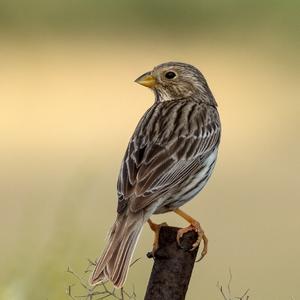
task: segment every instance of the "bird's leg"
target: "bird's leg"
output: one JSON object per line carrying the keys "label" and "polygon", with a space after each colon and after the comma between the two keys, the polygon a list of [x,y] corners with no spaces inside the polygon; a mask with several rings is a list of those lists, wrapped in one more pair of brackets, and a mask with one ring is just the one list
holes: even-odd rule
{"label": "bird's leg", "polygon": [[153,220],[150,219],[147,221],[149,225],[151,230],[154,231],[155,235],[154,239],[152,252],[152,256],[154,256],[155,253],[158,248],[159,244],[159,236],[160,228],[163,226],[167,226],[167,223],[157,224],[151,221]]}
{"label": "bird's leg", "polygon": [[201,254],[200,260],[207,254],[208,246],[208,240],[199,222],[194,219],[190,216],[181,210],[177,209],[173,211],[190,223],[190,226],[178,230],[177,237],[177,241],[180,246],[180,239],[183,235],[185,233],[193,230],[198,234],[198,238],[196,242],[192,245],[192,249],[189,251],[193,251],[196,247],[198,247],[202,239],[204,244]]}

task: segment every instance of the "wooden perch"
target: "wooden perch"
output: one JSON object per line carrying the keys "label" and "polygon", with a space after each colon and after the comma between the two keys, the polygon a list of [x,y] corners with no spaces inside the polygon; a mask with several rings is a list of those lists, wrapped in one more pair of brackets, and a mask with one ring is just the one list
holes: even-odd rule
{"label": "wooden perch", "polygon": [[179,247],[176,240],[177,232],[179,228],[166,226],[160,228],[159,241],[159,247],[155,254],[154,262],[145,297],[144,300],[184,300],[188,287],[194,264],[197,256],[198,248],[192,251],[188,250],[192,248],[192,244],[197,240],[197,236],[196,232],[192,231],[185,233],[181,239],[181,244],[182,248]]}

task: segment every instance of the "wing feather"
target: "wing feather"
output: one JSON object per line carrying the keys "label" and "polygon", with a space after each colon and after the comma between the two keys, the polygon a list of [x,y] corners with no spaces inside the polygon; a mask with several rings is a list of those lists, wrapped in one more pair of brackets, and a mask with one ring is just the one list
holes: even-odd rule
{"label": "wing feather", "polygon": [[[122,212],[129,204],[131,211],[139,211],[161,197],[171,189],[176,186],[182,183],[203,168],[203,162],[208,155],[218,146],[220,138],[220,126],[219,117],[216,108],[208,105],[196,103],[192,101],[176,104],[172,103],[171,109],[167,104],[162,103],[156,104],[145,115],[140,122],[129,144],[122,164],[118,182],[118,194],[119,198],[118,207],[118,213]],[[167,119],[169,115],[174,117],[167,120],[161,120],[158,116],[163,116]],[[158,129],[163,122],[165,130],[160,131]],[[176,114],[176,110],[185,110],[185,111]],[[168,109],[168,115],[163,111]],[[146,126],[142,123],[144,118]]]}

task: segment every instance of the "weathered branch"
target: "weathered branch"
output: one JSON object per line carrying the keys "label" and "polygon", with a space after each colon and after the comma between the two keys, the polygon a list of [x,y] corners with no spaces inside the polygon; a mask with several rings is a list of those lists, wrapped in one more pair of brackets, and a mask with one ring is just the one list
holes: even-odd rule
{"label": "weathered branch", "polygon": [[192,251],[188,251],[192,248],[193,243],[197,240],[197,233],[193,231],[184,234],[181,240],[181,244],[182,248],[178,246],[176,239],[178,228],[174,227],[164,226],[160,228],[159,241],[159,247],[155,254],[154,262],[145,297],[144,300],[165,300],[163,299],[181,300],[185,299],[185,297],[188,287],[194,264],[197,256],[198,248]]}

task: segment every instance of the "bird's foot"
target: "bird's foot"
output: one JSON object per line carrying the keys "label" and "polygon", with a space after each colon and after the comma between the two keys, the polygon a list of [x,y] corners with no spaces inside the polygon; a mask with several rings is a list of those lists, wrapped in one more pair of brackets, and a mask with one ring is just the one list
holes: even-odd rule
{"label": "bird's foot", "polygon": [[152,251],[147,254],[147,255],[149,258],[154,257],[156,252],[159,247],[159,234],[161,227],[165,226],[169,226],[168,225],[166,222],[159,224],[153,223],[149,218],[148,223],[152,231],[154,231],[155,235],[153,245]]}
{"label": "bird's foot", "polygon": [[189,227],[179,229],[177,233],[177,242],[180,247],[181,247],[180,238],[186,233],[190,231],[195,231],[198,235],[197,241],[193,244],[191,249],[189,250],[191,251],[195,250],[200,244],[200,243],[202,239],[204,244],[200,259],[196,261],[198,261],[202,260],[205,255],[207,254],[208,248],[208,240],[202,228],[201,227],[199,222],[195,221],[193,221]]}

